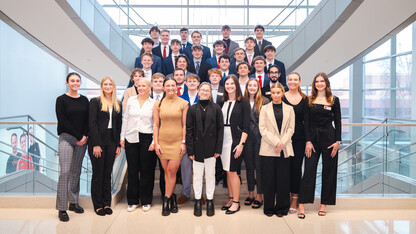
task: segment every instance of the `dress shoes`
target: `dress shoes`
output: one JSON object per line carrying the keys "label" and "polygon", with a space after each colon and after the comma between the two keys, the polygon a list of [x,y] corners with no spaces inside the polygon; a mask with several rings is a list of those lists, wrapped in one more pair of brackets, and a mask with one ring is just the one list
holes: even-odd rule
{"label": "dress shoes", "polygon": [[238,203],[238,209],[233,211],[229,209],[224,213],[228,215],[230,214],[233,214],[239,211],[240,209],[240,203],[235,201],[232,202],[234,203]]}
{"label": "dress shoes", "polygon": [[80,206],[79,207],[78,203],[70,203],[69,205],[69,209],[70,211],[74,211],[76,213],[84,213],[84,209]]}
{"label": "dress shoes", "polygon": [[208,200],[207,198],[207,216],[213,216],[215,213],[214,205],[213,200]]}
{"label": "dress shoes", "polygon": [[58,216],[60,221],[65,222],[69,221],[69,217],[66,211],[64,210],[65,211],[60,211],[58,212]]}
{"label": "dress shoes", "polygon": [[162,216],[169,216],[170,214],[170,210],[169,206],[170,200],[172,198],[164,197],[163,200],[162,212]]}
{"label": "dress shoes", "polygon": [[177,213],[178,211],[178,207],[177,203],[176,194],[172,194],[170,200],[170,212],[173,213]]}
{"label": "dress shoes", "polygon": [[183,194],[180,194],[182,195],[178,198],[177,202],[178,204],[182,204],[188,201],[190,199],[188,197]]}
{"label": "dress shoes", "polygon": [[200,217],[202,214],[202,208],[201,199],[197,199],[195,200],[194,211],[194,215],[198,217]]}

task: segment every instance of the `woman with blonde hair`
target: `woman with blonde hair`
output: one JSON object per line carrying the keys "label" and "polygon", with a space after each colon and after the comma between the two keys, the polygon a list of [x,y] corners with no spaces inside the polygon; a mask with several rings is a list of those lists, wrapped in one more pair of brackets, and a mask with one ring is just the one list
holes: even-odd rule
{"label": "woman with blonde hair", "polygon": [[104,77],[101,81],[101,96],[91,99],[89,109],[89,129],[90,137],[88,143],[88,152],[92,163],[93,173],[91,183],[91,196],[96,214],[102,216],[112,214],[111,203],[111,176],[114,160],[121,153],[120,144],[120,136],[122,121],[122,104],[117,100],[116,91],[116,85],[111,77]]}

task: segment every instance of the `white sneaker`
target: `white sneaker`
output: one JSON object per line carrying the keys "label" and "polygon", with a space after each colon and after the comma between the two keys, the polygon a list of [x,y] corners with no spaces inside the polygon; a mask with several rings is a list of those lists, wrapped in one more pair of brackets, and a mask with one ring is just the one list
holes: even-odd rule
{"label": "white sneaker", "polygon": [[138,206],[139,205],[128,205],[127,211],[130,212],[134,211]]}
{"label": "white sneaker", "polygon": [[151,205],[149,204],[144,205],[142,207],[143,211],[147,212],[148,211],[151,209]]}

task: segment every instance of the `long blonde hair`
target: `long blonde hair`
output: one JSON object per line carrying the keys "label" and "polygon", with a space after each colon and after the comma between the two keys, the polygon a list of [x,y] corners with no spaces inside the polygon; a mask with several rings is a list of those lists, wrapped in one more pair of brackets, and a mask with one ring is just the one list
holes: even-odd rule
{"label": "long blonde hair", "polygon": [[100,86],[100,101],[102,105],[102,109],[101,110],[107,113],[110,107],[109,105],[110,105],[105,96],[103,89],[103,84],[106,80],[110,80],[112,83],[113,90],[112,91],[112,105],[113,109],[117,112],[120,112],[120,105],[118,100],[117,99],[116,89],[116,85],[114,81],[111,77],[106,77],[102,78]]}
{"label": "long blonde hair", "polygon": [[261,92],[259,81],[255,78],[250,78],[247,83],[245,89],[244,98],[248,101],[250,102],[250,95],[248,91],[248,87],[250,82],[256,82],[257,84],[257,88],[258,88],[254,98],[254,103],[255,111],[258,115],[259,114],[262,106],[263,106],[264,102]]}

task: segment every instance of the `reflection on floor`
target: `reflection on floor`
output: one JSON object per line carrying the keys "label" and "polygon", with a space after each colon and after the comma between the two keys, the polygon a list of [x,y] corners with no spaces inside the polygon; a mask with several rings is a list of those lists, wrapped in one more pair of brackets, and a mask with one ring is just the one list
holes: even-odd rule
{"label": "reflection on floor", "polygon": [[60,222],[57,217],[57,211],[53,209],[0,209],[0,233],[113,233],[170,233],[174,234],[191,233],[199,234],[204,233],[248,233],[252,234],[269,233],[401,233],[416,233],[416,210],[338,210],[332,206],[325,217],[318,217],[316,209],[312,208],[306,211],[306,220],[299,220],[295,214],[288,215],[282,218],[265,216],[261,210],[256,210],[243,205],[240,211],[233,215],[226,215],[220,209],[221,203],[227,199],[223,196],[216,198],[216,214],[212,217],[206,217],[205,209],[202,217],[193,217],[193,203],[189,201],[179,207],[179,212],[166,217],[161,217],[161,203],[160,198],[155,200],[151,210],[147,212],[143,212],[142,208],[130,213],[126,211],[127,206],[126,201],[122,201],[115,207],[112,215],[103,217],[97,216],[91,209],[87,209],[84,214],[76,214],[69,211],[70,221],[66,223]]}

